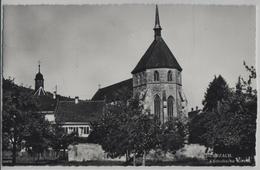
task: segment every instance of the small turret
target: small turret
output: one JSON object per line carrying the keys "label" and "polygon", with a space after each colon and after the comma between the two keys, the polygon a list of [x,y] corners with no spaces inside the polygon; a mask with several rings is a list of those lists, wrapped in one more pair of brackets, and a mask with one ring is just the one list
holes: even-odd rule
{"label": "small turret", "polygon": [[43,76],[40,71],[40,63],[39,61],[38,68],[38,72],[35,77],[35,94],[40,95],[45,95],[44,88],[44,80]]}

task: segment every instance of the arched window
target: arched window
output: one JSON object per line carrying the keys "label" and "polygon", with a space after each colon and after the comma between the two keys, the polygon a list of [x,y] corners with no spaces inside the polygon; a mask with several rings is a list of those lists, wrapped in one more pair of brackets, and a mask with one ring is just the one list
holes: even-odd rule
{"label": "arched window", "polygon": [[167,79],[168,81],[172,81],[172,71],[168,71]]}
{"label": "arched window", "polygon": [[161,102],[160,98],[157,94],[154,99],[154,112],[156,117],[159,118],[160,118],[161,103]]}
{"label": "arched window", "polygon": [[160,72],[156,71],[154,73],[154,81],[159,81],[159,73]]}
{"label": "arched window", "polygon": [[173,110],[174,98],[171,96],[169,96],[167,100],[167,106],[168,118],[169,120],[173,118]]}

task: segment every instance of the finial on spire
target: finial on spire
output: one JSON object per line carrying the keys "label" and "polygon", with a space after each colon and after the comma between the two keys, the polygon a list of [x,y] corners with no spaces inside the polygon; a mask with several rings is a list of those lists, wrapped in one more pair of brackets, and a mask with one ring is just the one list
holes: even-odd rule
{"label": "finial on spire", "polygon": [[40,74],[40,59],[38,62],[38,71]]}
{"label": "finial on spire", "polygon": [[159,14],[158,6],[156,3],[155,21],[155,25],[153,31],[154,29],[155,35],[154,34],[155,38],[162,36],[161,35],[161,31],[162,29],[160,25]]}

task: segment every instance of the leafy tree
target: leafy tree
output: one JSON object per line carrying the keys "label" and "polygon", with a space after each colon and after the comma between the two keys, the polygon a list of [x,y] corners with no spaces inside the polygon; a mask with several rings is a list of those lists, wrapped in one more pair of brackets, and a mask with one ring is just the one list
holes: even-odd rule
{"label": "leafy tree", "polygon": [[249,74],[248,80],[244,80],[243,78],[239,78],[238,82],[236,86],[236,91],[231,94],[228,99],[224,103],[221,108],[221,122],[227,123],[223,125],[219,124],[218,128],[219,132],[221,138],[217,140],[218,144],[215,148],[215,152],[226,152],[230,153],[234,156],[245,157],[250,156],[252,164],[253,162],[254,164],[255,146],[256,123],[257,109],[257,94],[256,89],[252,89],[252,82],[256,77],[256,72],[253,66],[249,67],[244,62],[244,65]]}
{"label": "leafy tree", "polygon": [[203,110],[206,111],[212,111],[215,109],[217,109],[218,103],[222,101],[223,100],[227,99],[229,92],[230,91],[226,82],[222,76],[220,74],[217,78],[216,75],[211,83],[210,81],[209,87],[208,87],[206,92],[205,95],[203,102],[202,102],[204,106]]}
{"label": "leafy tree", "polygon": [[159,134],[160,142],[159,140],[160,147],[165,153],[168,152],[170,152],[175,153],[176,151],[184,146],[184,143],[186,135],[187,135],[185,129],[186,128],[185,124],[181,121],[179,119],[175,118],[165,123],[161,128],[161,133]]}
{"label": "leafy tree", "polygon": [[147,152],[148,153],[151,149],[155,149],[160,147],[164,148],[166,152],[171,151],[173,152],[183,146],[184,140],[184,127],[179,120],[169,122],[163,126],[155,117],[146,113],[143,108],[143,99],[137,96],[132,98],[125,102],[121,101],[116,102],[107,105],[106,114],[102,117],[100,121],[93,124],[92,126],[94,130],[93,130],[88,139],[88,142],[91,142],[100,144],[110,157],[116,157],[126,155],[126,161],[130,160],[130,155],[132,155],[133,161],[135,167],[135,157],[143,157],[143,165],[145,165]]}
{"label": "leafy tree", "polygon": [[89,138],[89,142],[98,143],[103,146],[101,147],[107,152],[110,157],[116,157],[120,156],[127,155],[127,162],[130,158],[130,154],[137,155],[142,155],[153,146],[153,141],[151,135],[155,134],[154,133],[154,128],[153,126],[155,122],[146,115],[142,114],[143,108],[138,96],[127,101],[118,101],[107,105],[106,114],[102,117],[100,121],[93,124],[94,131],[90,134]]}
{"label": "leafy tree", "polygon": [[30,91],[23,87],[17,86],[12,80],[8,79],[4,79],[3,82],[3,138],[5,142],[3,145],[3,150],[12,149],[12,161],[14,165],[16,162],[16,155],[19,150],[22,149],[22,144],[23,144],[32,151],[38,153],[42,152],[43,149],[47,147],[47,134],[49,124],[45,120],[43,115],[37,113],[38,109],[37,101],[32,98]]}
{"label": "leafy tree", "polygon": [[141,115],[136,115],[132,117],[127,126],[129,135],[129,140],[131,151],[133,154],[135,159],[135,156],[143,156],[143,163],[142,163],[145,167],[146,158],[146,154],[152,149],[156,148],[157,145],[158,147],[159,142],[160,126],[159,121],[154,118],[151,117],[146,114],[139,114]]}
{"label": "leafy tree", "polygon": [[3,135],[6,140],[4,141],[9,143],[4,144],[4,150],[9,148],[5,148],[11,145],[12,153],[12,161],[14,165],[16,162],[16,154],[19,149],[21,149],[21,144],[24,139],[25,135],[25,126],[27,125],[29,117],[25,116],[31,114],[37,110],[36,104],[35,103],[32,99],[28,97],[28,93],[27,95],[26,92],[20,90],[20,89],[17,85],[16,86],[12,80],[3,80]]}
{"label": "leafy tree", "polygon": [[76,133],[73,133],[67,134],[61,126],[57,124],[53,124],[50,131],[51,132],[50,137],[50,145],[55,151],[57,156],[61,149],[62,151],[63,149],[63,158],[65,158],[65,151],[68,147],[68,146],[76,141],[78,137]]}
{"label": "leafy tree", "polygon": [[25,113],[24,115],[27,119],[26,123],[24,127],[24,134],[25,146],[28,152],[34,155],[36,154],[39,161],[39,157],[44,151],[44,150],[48,149],[48,148],[50,144],[50,126],[49,122],[45,120],[44,115],[40,114],[36,112],[31,112],[33,113]]}
{"label": "leafy tree", "polygon": [[130,135],[128,129],[132,116],[136,115],[140,115],[142,111],[137,98],[133,99],[126,101],[123,100],[111,103],[106,106],[106,113],[104,114],[99,122],[95,122],[92,126],[94,130],[93,130],[88,139],[88,142],[97,143],[101,145],[103,149],[107,152],[109,156],[113,158],[127,154],[127,160],[129,159],[130,151],[131,150]]}
{"label": "leafy tree", "polygon": [[[246,157],[250,156],[252,164],[254,163],[255,147],[256,120],[257,110],[257,101],[256,90],[252,88],[252,80],[256,78],[256,73],[254,67],[249,67],[244,63],[245,67],[250,74],[248,80],[244,80],[243,78],[239,77],[235,90],[230,90],[227,96],[221,100],[218,104],[216,109],[211,110],[207,110],[195,117],[190,123],[190,142],[202,144],[208,147],[211,147],[215,153],[226,153],[230,154],[234,157]],[[220,97],[217,94],[215,97],[216,98]]]}

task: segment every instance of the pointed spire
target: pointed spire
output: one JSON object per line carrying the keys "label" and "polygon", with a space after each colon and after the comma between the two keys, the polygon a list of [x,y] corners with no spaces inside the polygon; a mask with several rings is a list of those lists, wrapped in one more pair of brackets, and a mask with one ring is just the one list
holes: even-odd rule
{"label": "pointed spire", "polygon": [[155,23],[154,30],[153,28],[155,35],[154,33],[155,38],[156,40],[156,38],[161,36],[161,31],[162,29],[160,25],[159,14],[158,5],[156,5],[155,21]]}
{"label": "pointed spire", "polygon": [[40,61],[38,61],[38,71],[40,74]]}

